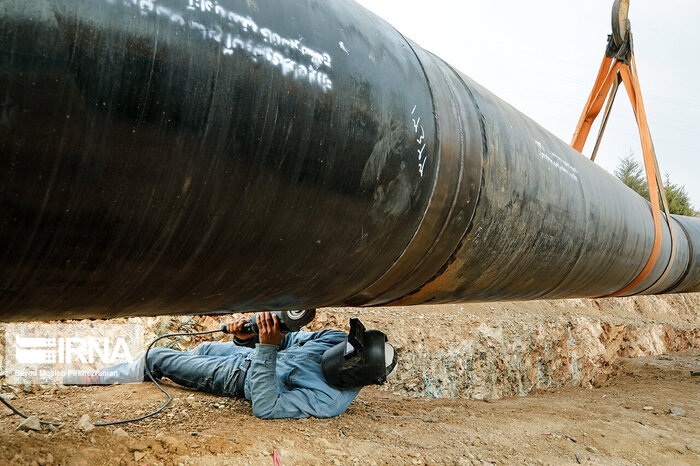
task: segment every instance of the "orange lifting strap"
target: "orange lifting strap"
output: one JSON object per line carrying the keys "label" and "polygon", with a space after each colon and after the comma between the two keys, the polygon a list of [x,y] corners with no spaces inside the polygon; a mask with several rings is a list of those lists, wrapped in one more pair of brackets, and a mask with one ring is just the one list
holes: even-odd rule
{"label": "orange lifting strap", "polygon": [[661,278],[646,289],[649,289],[666,278],[676,255],[676,239],[669,214],[669,209],[647,120],[633,51],[632,38],[629,22],[625,20],[627,28],[621,41],[619,33],[611,36],[608,47],[592,91],[581,116],[571,146],[581,153],[593,124],[607,100],[608,104],[592,157],[594,162],[620,83],[624,83],[635,114],[641,138],[646,175],[649,189],[654,226],[654,242],[648,262],[636,278],[621,290],[607,297],[614,297],[624,295],[644,281],[649,275],[659,259],[662,243],[662,220],[659,197],[662,199],[666,221],[670,231],[672,248],[670,260]]}

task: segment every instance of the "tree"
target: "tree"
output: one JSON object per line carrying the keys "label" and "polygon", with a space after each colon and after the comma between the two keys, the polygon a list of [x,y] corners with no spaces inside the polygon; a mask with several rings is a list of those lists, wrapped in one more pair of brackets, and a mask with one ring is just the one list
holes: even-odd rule
{"label": "tree", "polygon": [[648,185],[643,168],[641,166],[634,158],[634,154],[630,151],[628,155],[620,160],[620,162],[615,170],[615,174],[622,182],[647,200],[649,200],[649,196]]}
{"label": "tree", "polygon": [[[633,190],[649,201],[649,194],[648,185],[645,172],[639,162],[635,160],[631,151],[628,155],[620,160],[620,162],[615,170],[616,177]],[[694,209],[685,187],[672,182],[669,175],[665,175],[664,187],[671,214],[690,216],[700,216],[700,213]]]}
{"label": "tree", "polygon": [[699,216],[697,211],[691,205],[689,196],[684,186],[672,183],[668,174],[665,177],[664,187],[670,211],[673,214],[689,216]]}

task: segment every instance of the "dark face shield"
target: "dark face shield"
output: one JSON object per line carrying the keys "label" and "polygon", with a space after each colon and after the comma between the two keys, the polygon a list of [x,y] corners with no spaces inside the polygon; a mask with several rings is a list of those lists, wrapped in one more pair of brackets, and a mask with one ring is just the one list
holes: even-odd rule
{"label": "dark face shield", "polygon": [[322,356],[322,372],[328,383],[333,387],[341,389],[359,388],[367,385],[382,384],[397,365],[397,356],[392,346],[388,344],[386,335],[382,332],[375,330],[366,330],[363,324],[357,319],[351,319],[351,329],[347,340],[327,350]]}

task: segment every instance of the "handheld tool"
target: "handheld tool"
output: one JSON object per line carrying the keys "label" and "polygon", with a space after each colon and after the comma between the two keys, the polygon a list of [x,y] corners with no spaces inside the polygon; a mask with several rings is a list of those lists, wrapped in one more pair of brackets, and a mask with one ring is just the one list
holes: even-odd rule
{"label": "handheld tool", "polygon": [[[303,327],[312,321],[315,317],[316,313],[316,309],[308,309],[304,310],[280,311],[273,311],[270,313],[277,316],[280,322],[281,330],[284,332],[298,332]],[[257,313],[243,326],[243,331],[246,333],[259,333],[259,331],[256,320],[259,313]],[[222,325],[221,330],[224,333],[229,333],[227,330],[226,325]]]}

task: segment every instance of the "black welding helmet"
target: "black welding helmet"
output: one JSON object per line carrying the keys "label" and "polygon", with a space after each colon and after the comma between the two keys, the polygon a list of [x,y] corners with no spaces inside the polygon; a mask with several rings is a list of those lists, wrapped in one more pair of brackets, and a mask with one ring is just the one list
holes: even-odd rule
{"label": "black welding helmet", "polygon": [[330,386],[340,389],[359,388],[368,385],[383,384],[387,378],[394,370],[397,364],[397,357],[393,347],[389,343],[386,335],[382,332],[375,330],[366,330],[363,324],[358,319],[352,318],[350,322],[350,332],[346,340],[330,348],[324,352],[321,363],[323,375]]}

